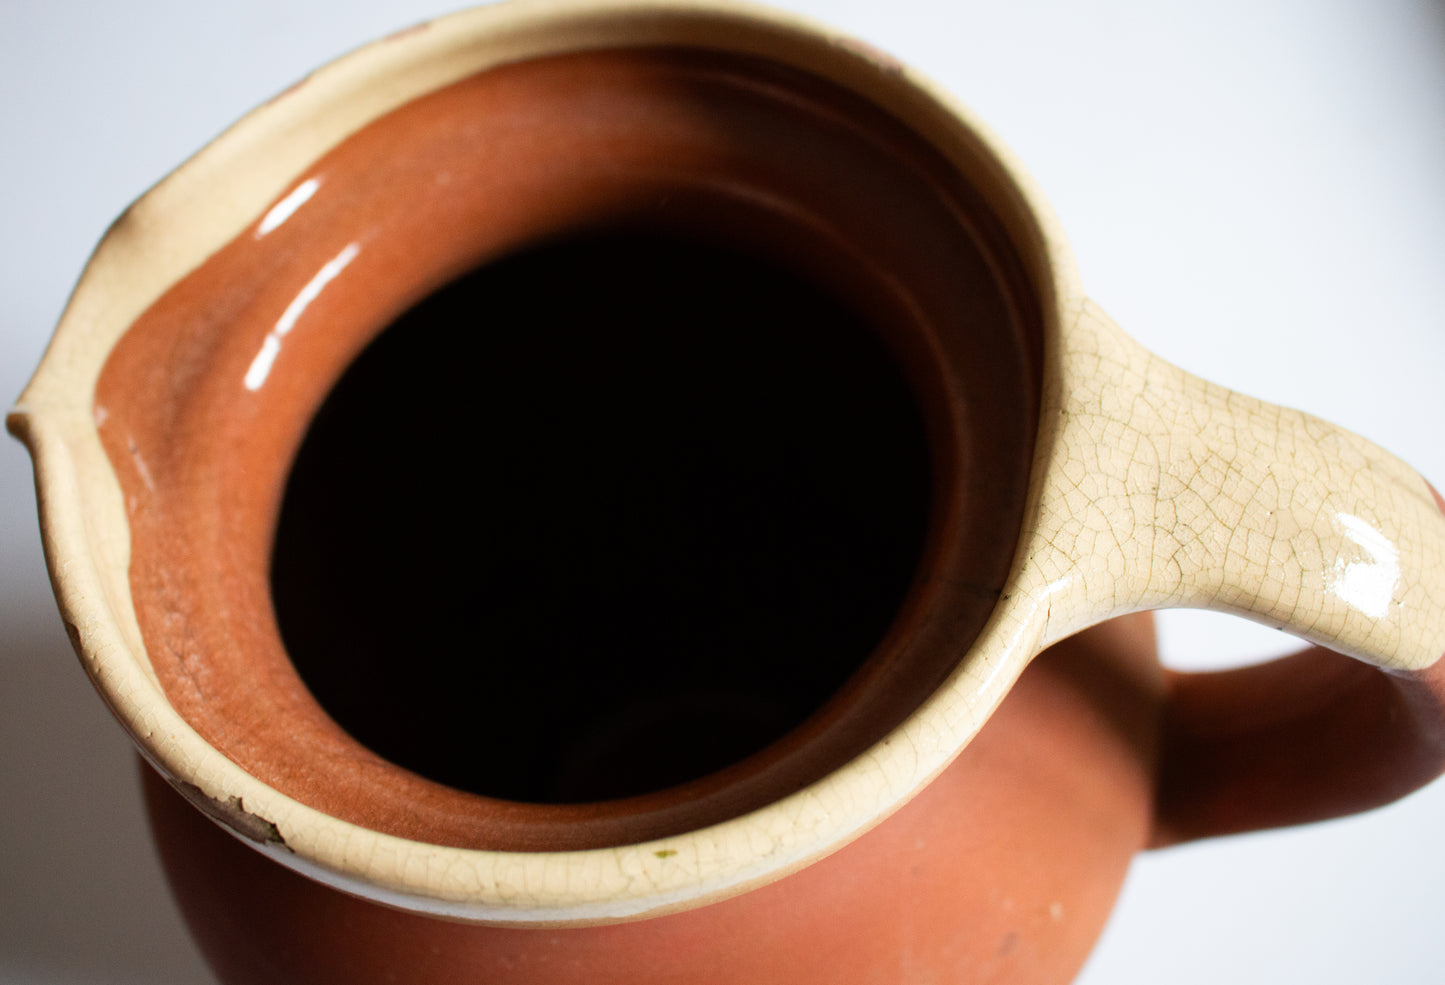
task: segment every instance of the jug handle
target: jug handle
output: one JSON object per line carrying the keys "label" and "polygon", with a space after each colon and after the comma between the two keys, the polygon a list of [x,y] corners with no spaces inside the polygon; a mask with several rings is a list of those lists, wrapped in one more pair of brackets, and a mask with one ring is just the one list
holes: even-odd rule
{"label": "jug handle", "polygon": [[1316,647],[1255,666],[1204,673],[1168,673],[1151,847],[1162,847],[1202,838],[1312,822],[1361,812],[1401,798],[1445,773],[1445,660],[1421,671],[1380,671],[1323,647]]}
{"label": "jug handle", "polygon": [[1292,656],[1239,670],[1167,674],[1153,841],[1154,846],[1346,815],[1396,800],[1445,772],[1445,539],[1445,500],[1412,469],[1384,450],[1324,421],[1228,391],[1171,366],[1129,338],[1093,304],[1085,301],[1059,355],[1059,378],[1043,411],[1058,422],[1039,474],[1041,490],[1028,542],[1038,546],[1028,564],[1049,595],[1045,644],[1118,614],[1167,607],[1209,608],[1241,614],[1319,645]]}

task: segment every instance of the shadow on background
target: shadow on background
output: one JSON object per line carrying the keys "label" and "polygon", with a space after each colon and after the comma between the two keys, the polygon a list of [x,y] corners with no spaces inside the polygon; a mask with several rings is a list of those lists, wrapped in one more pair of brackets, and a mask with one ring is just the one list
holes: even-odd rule
{"label": "shadow on background", "polygon": [[6,806],[0,815],[0,979],[12,985],[38,985],[51,982],[161,985],[213,982],[185,931],[159,871],[143,815],[136,757],[128,739],[97,697],[72,652],[53,606],[47,611],[28,601],[19,612],[12,596],[7,602],[0,652],[0,785]]}

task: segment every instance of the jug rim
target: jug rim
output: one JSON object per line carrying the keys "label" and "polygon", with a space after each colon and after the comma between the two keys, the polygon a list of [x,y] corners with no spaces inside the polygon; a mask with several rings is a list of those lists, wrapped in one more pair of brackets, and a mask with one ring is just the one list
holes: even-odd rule
{"label": "jug rim", "polygon": [[[42,365],[6,422],[34,455],[46,553],[68,633],[95,685],[152,765],[197,807],[277,861],[345,891],[407,910],[482,922],[541,924],[605,922],[700,905],[778,878],[848,843],[898,808],[947,765],[987,719],[1042,642],[1050,614],[1037,598],[1005,593],[972,649],[933,696],[873,749],[820,781],[762,809],[684,835],[616,847],[560,852],[497,852],[412,842],[322,814],[255,779],[205,741],[171,706],[146,655],[128,584],[129,528],[117,479],[98,438],[93,399],[100,370],[122,334],[163,291],[256,219],[306,166],[361,126],[417,96],[495,65],[557,52],[628,45],[698,46],[771,59],[808,71],[867,98],[920,135],[983,192],[1023,261],[1042,311],[1044,397],[1056,387],[1055,341],[1084,301],[1067,244],[1043,198],[1010,153],[974,116],[922,77],[872,48],[802,19],[756,6],[712,0],[522,0],[454,14],[407,30],[342,57],[250,114],[150,190],[113,224],[85,269]],[[1036,499],[1048,448],[1047,423],[1042,424],[1028,500]],[[219,182],[229,190],[223,198],[205,194]]]}

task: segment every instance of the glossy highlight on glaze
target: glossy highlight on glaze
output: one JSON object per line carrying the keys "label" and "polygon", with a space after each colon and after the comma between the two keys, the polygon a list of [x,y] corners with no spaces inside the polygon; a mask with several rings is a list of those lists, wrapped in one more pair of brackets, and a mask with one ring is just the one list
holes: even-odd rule
{"label": "glossy highlight on glaze", "polygon": [[312,176],[298,184],[294,190],[289,193],[269,209],[258,224],[255,234],[258,238],[273,231],[285,222],[313,196],[322,183],[320,177]]}
{"label": "glossy highlight on glaze", "polygon": [[282,340],[292,330],[307,308],[320,294],[323,289],[343,271],[362,249],[358,243],[350,243],[337,255],[325,263],[305,285],[287,307],[273,329],[265,337],[260,350],[248,369],[244,378],[244,384],[247,390],[256,391],[263,385],[280,350]]}
{"label": "glossy highlight on glaze", "polygon": [[1395,598],[1401,582],[1400,549],[1382,532],[1360,517],[1338,512],[1335,519],[1347,540],[1358,546],[1364,555],[1363,559],[1350,561],[1336,558],[1330,588],[1341,599],[1370,618],[1381,619],[1388,617],[1391,600]]}

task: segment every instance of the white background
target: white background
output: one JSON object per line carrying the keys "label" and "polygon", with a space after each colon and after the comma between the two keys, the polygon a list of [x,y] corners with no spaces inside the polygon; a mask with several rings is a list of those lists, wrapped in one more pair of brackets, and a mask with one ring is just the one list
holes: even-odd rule
{"label": "white background", "polygon": [[[846,28],[932,75],[983,116],[1019,154],[1050,197],[1075,247],[1086,287],[1127,330],[1166,358],[1228,386],[1329,417],[1387,446],[1445,484],[1445,392],[1445,5],[1438,0],[1240,0],[1189,5],[1147,2],[792,2],[784,4]],[[315,66],[363,42],[448,8],[428,0],[61,3],[54,0],[0,0],[0,400],[11,401],[32,369],[92,244],[125,204],[239,115]],[[0,442],[0,975],[4,983],[209,983],[159,877],[142,819],[129,746],[84,682],[53,609],[36,532],[28,459],[19,444]],[[1445,781],[1383,812],[1299,830],[1226,840],[1140,857],[1114,919],[1082,979],[1086,985],[1257,983],[1437,983],[1445,966]],[[1287,651],[1288,639],[1219,617],[1177,613],[1163,621],[1165,652],[1180,666]]]}

